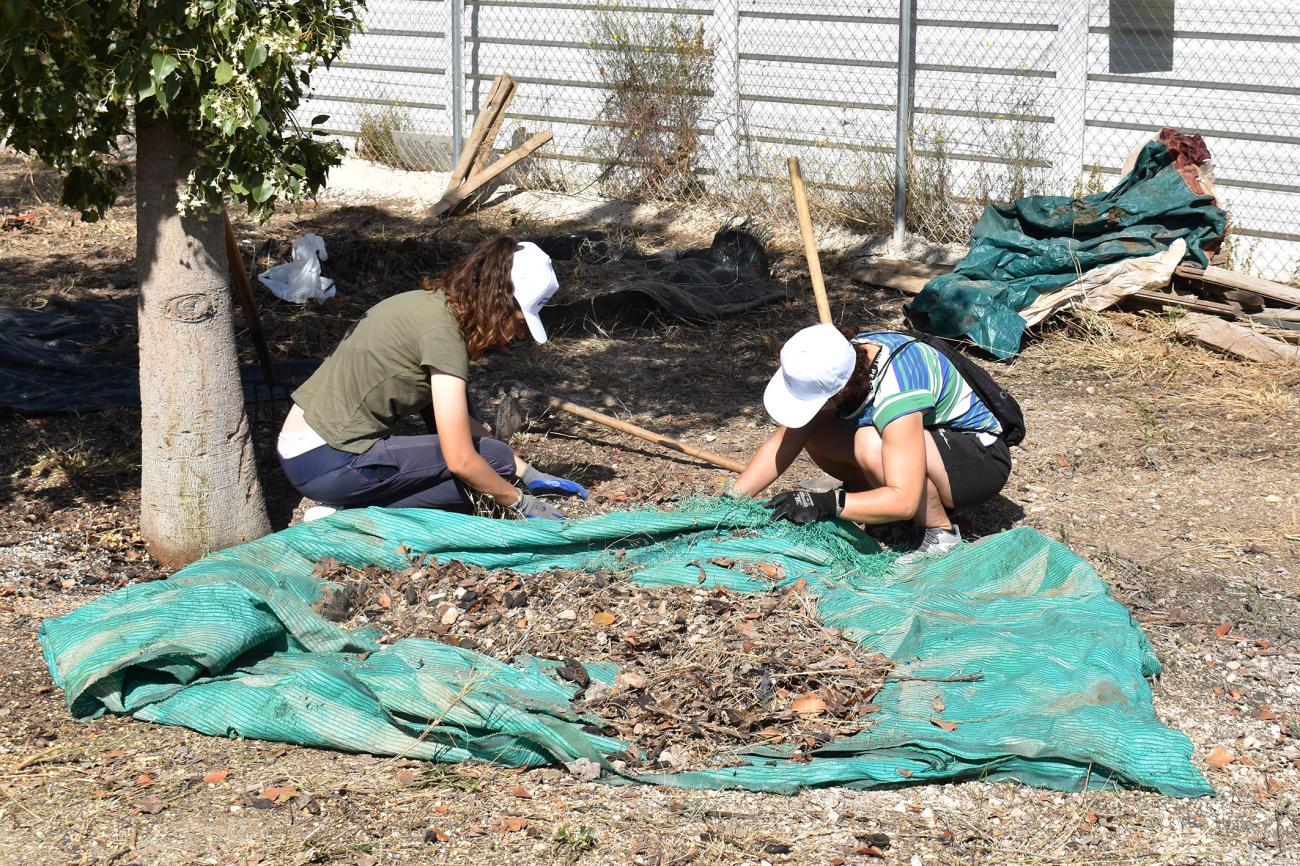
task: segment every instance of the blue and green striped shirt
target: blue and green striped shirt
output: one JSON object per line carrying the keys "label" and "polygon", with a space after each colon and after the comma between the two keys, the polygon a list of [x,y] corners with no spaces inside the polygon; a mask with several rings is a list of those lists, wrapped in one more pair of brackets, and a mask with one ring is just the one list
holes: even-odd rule
{"label": "blue and green striped shirt", "polygon": [[923,412],[923,425],[928,429],[940,428],[985,435],[990,438],[1003,432],[1000,423],[948,359],[932,347],[898,332],[864,332],[855,337],[855,342],[870,342],[881,346],[871,393],[865,403],[843,419],[856,427],[874,426],[882,433],[891,421],[915,412]]}

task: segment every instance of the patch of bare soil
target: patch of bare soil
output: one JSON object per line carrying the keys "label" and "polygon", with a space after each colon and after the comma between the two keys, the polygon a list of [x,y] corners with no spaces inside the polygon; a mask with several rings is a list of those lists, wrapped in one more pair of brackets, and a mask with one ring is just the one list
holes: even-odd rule
{"label": "patch of bare soil", "polygon": [[[40,656],[36,627],[124,582],[161,576],[132,536],[138,515],[133,471],[86,473],[98,461],[137,460],[133,412],[0,421],[0,690],[0,846],[6,861],[37,864],[189,864],[554,863],[945,864],[1289,864],[1300,861],[1300,634],[1300,375],[1293,369],[1238,363],[1177,342],[1164,318],[1109,313],[1064,318],[1030,341],[1016,362],[991,368],[1023,404],[1029,432],[1001,498],[958,516],[968,537],[1025,524],[1067,543],[1093,564],[1142,624],[1165,668],[1153,685],[1157,714],[1192,740],[1194,760],[1218,791],[1214,798],[1177,801],[1140,791],[1106,789],[1067,794],[985,781],[868,791],[817,789],[794,797],[598,785],[549,769],[524,773],[483,765],[449,767],[219,738],[112,717],[74,723]],[[496,388],[513,379],[740,460],[772,431],[760,395],[786,336],[816,319],[797,246],[780,249],[774,268],[799,288],[796,298],[701,328],[651,321],[610,331],[579,323],[534,353],[521,346],[480,363],[473,386],[490,414]],[[517,221],[495,210],[429,230],[382,209],[303,207],[260,226],[237,223],[251,255],[274,241],[277,257],[305,230],[325,236],[339,299],[301,308],[258,294],[279,357],[319,357],[375,299],[413,286],[414,270],[437,267],[476,237],[504,228],[523,235],[574,228]],[[102,223],[86,224],[38,201],[20,166],[0,161],[0,204],[39,215],[39,225],[0,234],[0,303],[37,306],[50,296],[130,298],[134,248],[129,201]],[[590,501],[560,503],[573,514],[667,502],[712,489],[725,473],[609,430],[535,408],[513,444],[543,469],[578,478],[593,491]],[[899,322],[899,296],[849,282],[829,256],[824,261],[835,319],[873,327]],[[256,428],[257,445],[282,522],[298,501],[277,478],[273,422]],[[642,251],[709,242],[656,230],[635,235]],[[917,535],[905,525],[870,530],[888,543],[906,547]],[[818,473],[801,459],[787,480],[791,486]],[[456,592],[450,579],[427,590]]]}
{"label": "patch of bare soil", "polygon": [[[418,565],[401,572],[372,568],[358,570],[326,560],[316,573],[340,586],[317,605],[322,614],[351,628],[379,624],[388,638],[427,637],[511,662],[524,655],[555,661],[555,675],[574,685],[575,711],[589,715],[600,732],[630,743],[620,762],[629,768],[674,771],[735,765],[738,750],[757,745],[790,744],[808,761],[808,753],[833,739],[861,732],[879,707],[872,702],[892,664],[885,658],[819,623],[815,601],[801,582],[760,594],[739,594],[720,587],[648,589],[610,573],[555,570],[528,576],[458,564]],[[774,583],[783,577],[779,566],[715,558],[711,564]],[[620,669],[612,682],[588,672],[581,660],[616,664]]]}

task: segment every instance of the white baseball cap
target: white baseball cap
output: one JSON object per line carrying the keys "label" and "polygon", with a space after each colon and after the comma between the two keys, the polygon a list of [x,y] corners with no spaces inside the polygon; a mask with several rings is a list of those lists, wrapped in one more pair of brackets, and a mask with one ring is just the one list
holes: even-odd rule
{"label": "white baseball cap", "polygon": [[781,366],[769,383],[764,393],[764,404],[770,416],[781,425],[792,428],[800,428],[808,424],[831,397],[840,392],[849,381],[856,364],[856,350],[833,324],[821,324],[801,329],[784,344],[780,354]]}
{"label": "white baseball cap", "polygon": [[550,257],[533,242],[521,242],[514,253],[511,274],[514,290],[513,295],[523,313],[533,339],[539,344],[547,342],[547,335],[539,315],[540,311],[556,292],[559,286]]}

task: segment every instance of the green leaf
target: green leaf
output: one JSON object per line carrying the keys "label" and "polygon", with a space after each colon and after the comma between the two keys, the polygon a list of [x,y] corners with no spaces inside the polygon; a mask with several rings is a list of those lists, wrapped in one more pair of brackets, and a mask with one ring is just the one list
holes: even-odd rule
{"label": "green leaf", "polygon": [[233,78],[234,70],[231,64],[228,61],[222,60],[217,67],[215,75],[215,80],[218,85],[222,85],[226,84]]}
{"label": "green leaf", "polygon": [[249,44],[245,47],[244,54],[244,59],[247,70],[251,71],[259,66],[266,60],[268,53],[266,46],[259,42],[254,42]]}
{"label": "green leaf", "polygon": [[329,119],[330,115],[326,114],[321,114],[312,118],[310,125],[313,126],[317,126],[324,123]]}
{"label": "green leaf", "polygon": [[254,201],[259,204],[265,202],[275,192],[275,185],[273,179],[267,177],[255,176],[251,194]]}
{"label": "green leaf", "polygon": [[177,58],[161,53],[155,53],[152,57],[153,78],[159,83],[165,81],[170,74],[176,69],[179,64]]}

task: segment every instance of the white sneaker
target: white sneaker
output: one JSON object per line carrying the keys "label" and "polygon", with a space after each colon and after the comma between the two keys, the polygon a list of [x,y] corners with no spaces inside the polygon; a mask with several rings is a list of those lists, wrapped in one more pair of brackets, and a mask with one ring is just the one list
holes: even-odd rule
{"label": "white sneaker", "polygon": [[309,522],[335,514],[337,509],[328,506],[318,505],[307,510],[302,517],[303,522]]}
{"label": "white sneaker", "polygon": [[960,530],[954,525],[949,528],[935,527],[927,528],[923,537],[916,550],[899,558],[896,564],[905,566],[916,564],[941,557],[957,547],[961,542]]}

